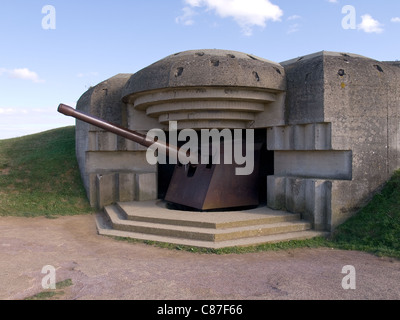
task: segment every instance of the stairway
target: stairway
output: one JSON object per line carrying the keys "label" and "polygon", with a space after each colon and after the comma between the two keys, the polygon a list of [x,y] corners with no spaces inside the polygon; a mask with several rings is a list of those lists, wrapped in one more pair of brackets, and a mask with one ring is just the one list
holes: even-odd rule
{"label": "stairway", "polygon": [[311,223],[301,220],[300,214],[293,214],[286,212],[273,210],[265,207],[242,211],[208,212],[193,212],[167,209],[164,201],[145,201],[143,202],[131,202],[119,203],[105,207],[103,212],[96,215],[97,229],[100,235],[120,237],[190,246],[195,247],[219,249],[220,248],[240,246],[251,246],[259,244],[311,238],[325,235],[325,233],[313,231]]}

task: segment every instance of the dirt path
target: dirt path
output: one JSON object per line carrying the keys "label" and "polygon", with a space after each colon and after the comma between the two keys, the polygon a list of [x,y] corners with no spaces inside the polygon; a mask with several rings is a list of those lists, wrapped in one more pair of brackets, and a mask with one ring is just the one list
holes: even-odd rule
{"label": "dirt path", "polygon": [[[51,265],[56,268],[56,282],[72,278],[73,285],[64,289],[64,294],[56,297],[60,299],[166,299],[170,300],[193,299],[349,299],[400,299],[400,260],[376,257],[366,253],[328,249],[299,249],[287,251],[234,255],[208,255],[162,249],[145,245],[123,242],[97,235],[95,227],[94,216],[74,216],[55,219],[0,217],[0,299],[22,299],[42,291],[41,283],[44,276],[41,272],[44,266]],[[356,290],[344,290],[342,286],[342,268],[347,265],[355,266],[356,273]]]}

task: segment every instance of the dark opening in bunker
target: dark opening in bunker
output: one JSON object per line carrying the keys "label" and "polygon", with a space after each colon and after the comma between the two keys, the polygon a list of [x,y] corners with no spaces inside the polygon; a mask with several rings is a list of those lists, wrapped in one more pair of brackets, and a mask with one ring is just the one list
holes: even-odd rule
{"label": "dark opening in bunker", "polygon": [[[254,129],[254,143],[262,145],[259,158],[258,179],[257,183],[258,187],[259,206],[265,205],[267,192],[267,175],[274,175],[274,152],[266,149],[267,143],[267,129]],[[176,164],[169,164],[169,159],[167,159],[167,164],[158,164],[158,199],[165,199],[175,168]],[[235,207],[231,207],[227,204],[227,208],[221,208],[213,210],[200,210],[180,204],[168,203],[167,207],[174,210],[197,211],[222,211],[243,210],[255,207],[254,205]],[[187,165],[185,170],[187,169],[185,176],[191,179],[198,179],[201,170],[196,166]],[[211,155],[209,158],[209,163],[204,167],[209,171],[213,171],[214,167],[219,165],[210,163],[212,159]],[[229,181],[234,181],[235,177],[223,177],[227,184],[230,184]],[[200,192],[201,187],[201,183],[199,180],[199,189],[195,189]],[[179,147],[187,142],[178,142]],[[197,197],[196,192],[192,192],[192,196]],[[245,130],[243,130],[243,137],[245,137]],[[200,132],[198,132],[199,142],[200,140]],[[177,166],[181,167],[183,165],[179,164]],[[167,138],[169,141],[168,132],[167,134]],[[221,139],[221,143],[223,143],[223,139]]]}

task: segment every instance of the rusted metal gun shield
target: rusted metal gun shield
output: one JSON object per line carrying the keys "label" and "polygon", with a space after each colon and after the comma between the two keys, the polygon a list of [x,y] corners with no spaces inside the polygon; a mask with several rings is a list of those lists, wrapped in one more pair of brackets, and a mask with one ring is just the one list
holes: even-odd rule
{"label": "rusted metal gun shield", "polygon": [[[254,171],[249,175],[236,175],[237,164],[216,164],[210,165],[202,164],[195,166],[190,166],[176,165],[171,181],[166,194],[165,201],[200,210],[210,210],[254,206],[259,206],[259,178],[260,162],[262,143],[256,143],[254,153]],[[224,152],[221,146],[221,154]]]}

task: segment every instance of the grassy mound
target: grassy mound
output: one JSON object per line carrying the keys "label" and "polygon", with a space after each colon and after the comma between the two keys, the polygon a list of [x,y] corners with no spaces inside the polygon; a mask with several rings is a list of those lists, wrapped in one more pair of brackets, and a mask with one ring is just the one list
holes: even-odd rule
{"label": "grassy mound", "polygon": [[392,256],[400,258],[400,171],[397,171],[387,183],[381,192],[375,195],[368,205],[361,209],[358,213],[336,229],[333,235],[332,240],[335,245],[343,249],[351,249],[372,252],[378,255],[383,255]]}
{"label": "grassy mound", "polygon": [[75,152],[75,127],[67,127],[14,139],[0,140],[0,216],[10,215],[15,216],[73,215],[78,214],[93,213],[93,209],[89,206],[79,173]]}

